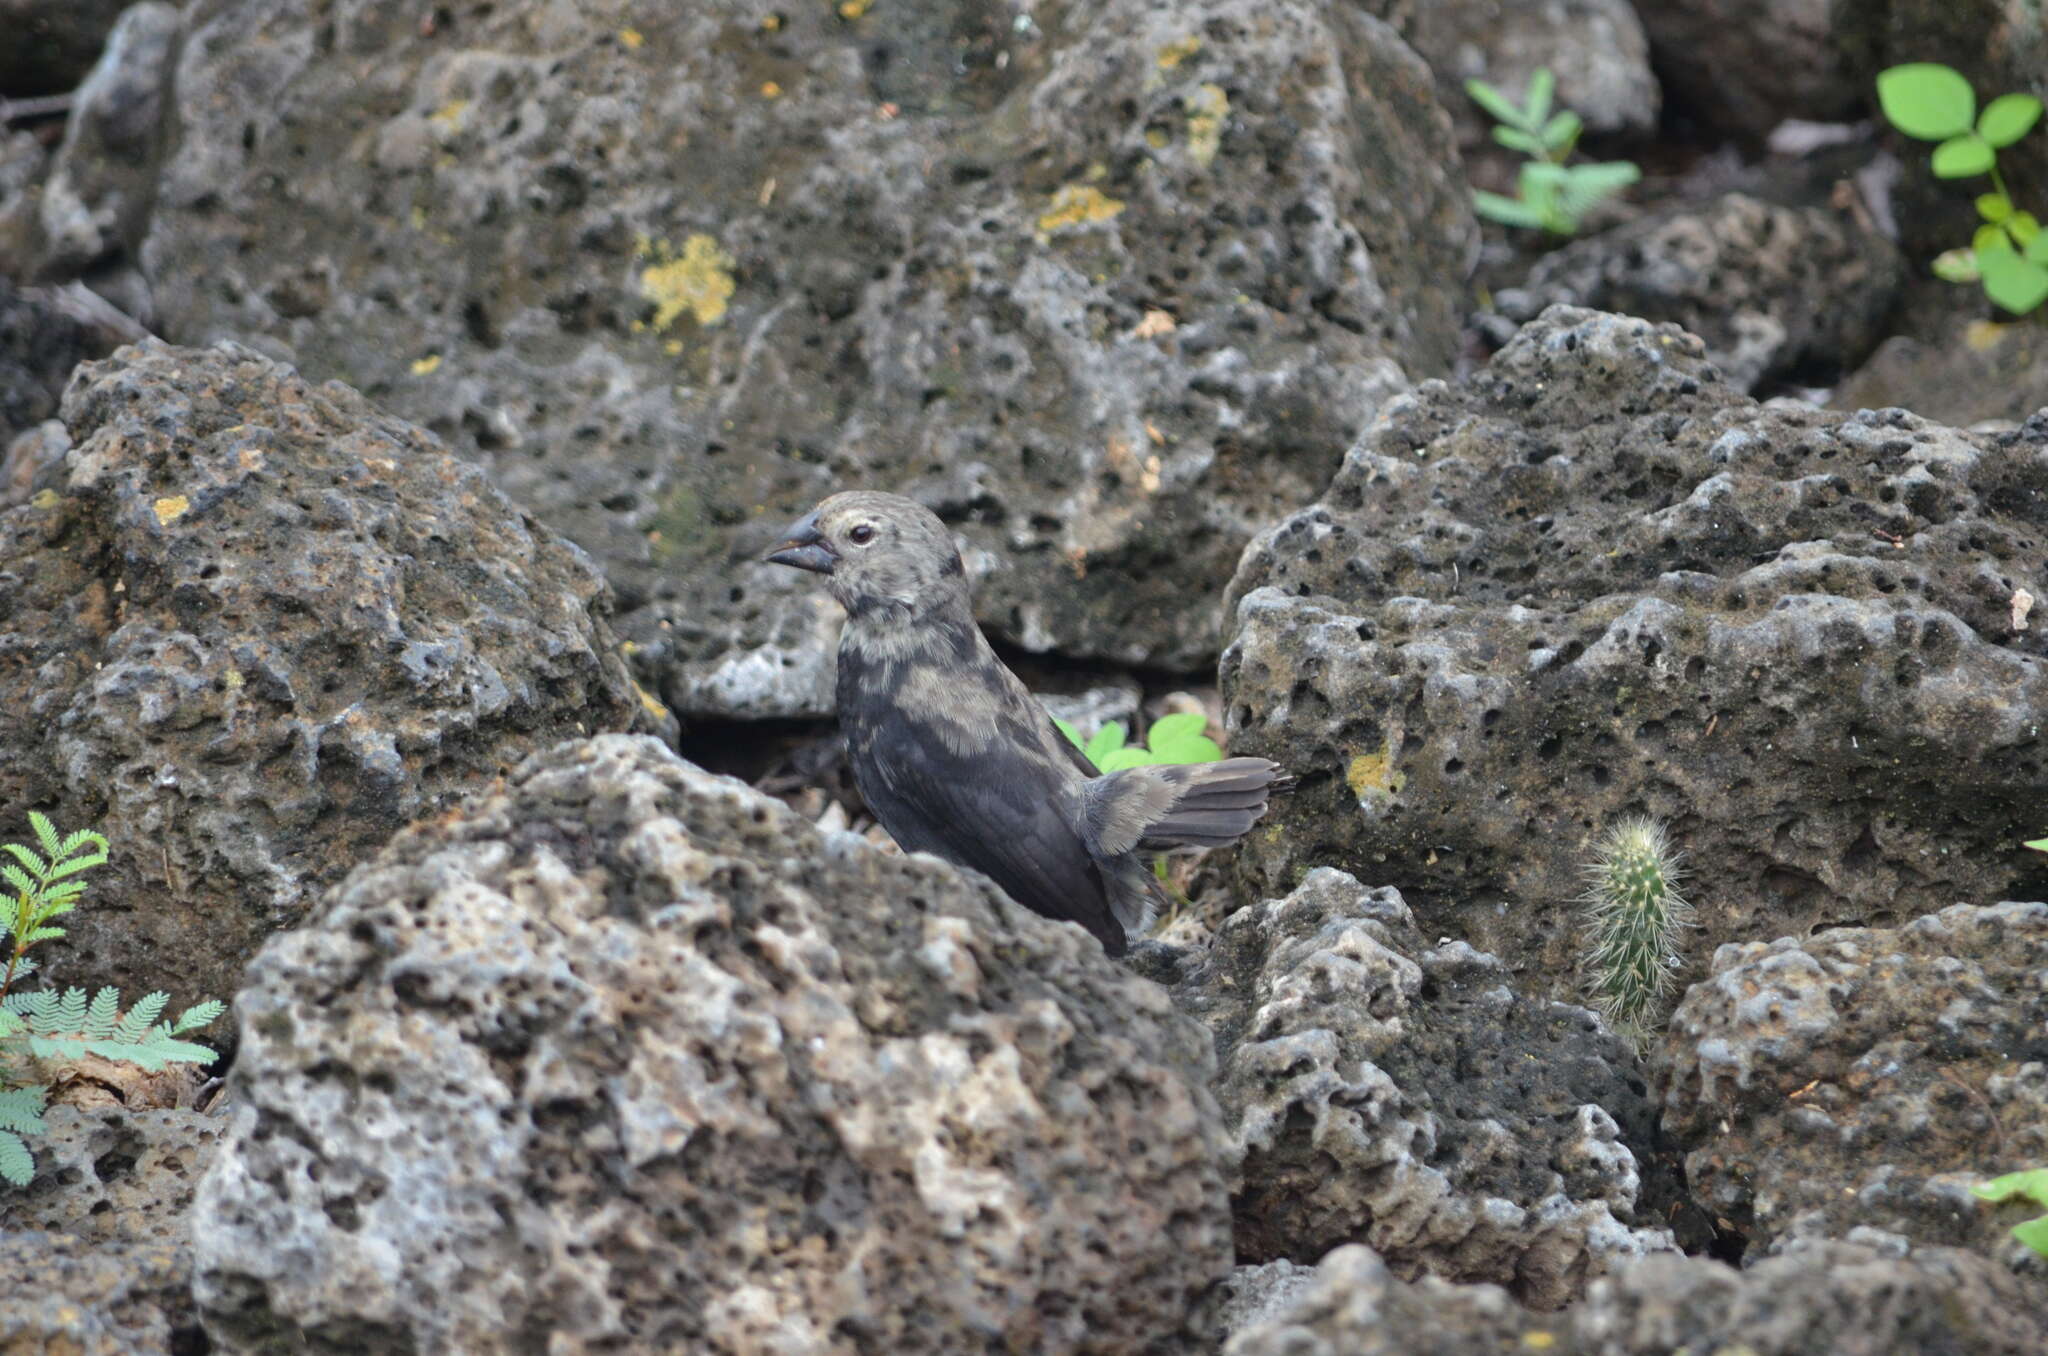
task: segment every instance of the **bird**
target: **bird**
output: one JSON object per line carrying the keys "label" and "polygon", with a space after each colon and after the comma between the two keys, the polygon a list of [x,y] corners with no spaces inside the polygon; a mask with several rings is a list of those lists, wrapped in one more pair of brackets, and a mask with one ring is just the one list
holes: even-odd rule
{"label": "bird", "polygon": [[994,652],[975,621],[966,571],[952,535],[937,514],[904,495],[858,490],[833,494],[792,524],[766,561],[816,574],[847,615],[838,646],[835,701],[857,789],[875,817],[906,852],[925,852],[979,872],[1033,913],[1082,924],[1112,956],[1122,956],[1167,900],[1144,855],[1179,846],[1217,847],[1238,840],[1266,812],[1269,794],[1292,784],[1279,765],[1259,757],[1234,757],[1206,763],[1136,766],[1105,775],[1054,724],[1049,714]]}

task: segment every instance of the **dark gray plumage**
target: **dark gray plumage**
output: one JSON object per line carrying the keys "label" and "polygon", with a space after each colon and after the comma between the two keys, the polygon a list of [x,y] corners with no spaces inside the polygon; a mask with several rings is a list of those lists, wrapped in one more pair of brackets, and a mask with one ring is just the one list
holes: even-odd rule
{"label": "dark gray plumage", "polygon": [[871,810],[905,850],[929,852],[984,873],[1021,904],[1047,917],[1081,922],[1115,956],[1127,950],[1127,931],[1143,931],[1163,895],[1142,855],[1176,845],[1217,846],[1238,839],[1265,812],[1268,792],[1285,783],[1279,766],[1259,758],[1132,768],[1104,777],[1063,734],[987,644],[973,619],[964,568],[949,532],[936,516],[914,501],[888,493],[852,492],[831,496],[794,525],[768,560],[818,573],[848,614],[838,654],[837,705],[857,785]]}

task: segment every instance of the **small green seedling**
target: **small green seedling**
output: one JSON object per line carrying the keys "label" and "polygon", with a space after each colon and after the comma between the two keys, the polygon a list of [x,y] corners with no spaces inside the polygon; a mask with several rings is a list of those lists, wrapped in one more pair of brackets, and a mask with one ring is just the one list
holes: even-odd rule
{"label": "small green seedling", "polygon": [[82,872],[107,861],[108,841],[90,830],[61,837],[47,818],[32,811],[28,816],[41,853],[17,842],[0,845],[10,860],[0,860],[0,878],[14,895],[11,903],[0,898],[0,940],[7,940],[5,972],[0,972],[0,1178],[21,1186],[32,1180],[34,1161],[21,1135],[42,1133],[46,1088],[39,1071],[47,1065],[91,1055],[156,1071],[171,1063],[212,1063],[217,1054],[203,1045],[177,1039],[212,1022],[226,1009],[216,1000],[190,1007],[174,1021],[158,1021],[169,997],[152,992],[123,1014],[116,988],[103,988],[89,999],[83,989],[12,992],[14,986],[37,968],[28,948],[66,935],[53,921],[75,909],[85,889]]}
{"label": "small green seedling", "polygon": [[1474,209],[1482,216],[1506,224],[1567,236],[1575,234],[1584,215],[1606,198],[1639,180],[1640,172],[1633,163],[1623,161],[1572,165],[1566,164],[1584,128],[1581,119],[1569,110],[1552,110],[1555,80],[1548,68],[1539,68],[1530,78],[1519,106],[1490,84],[1474,78],[1464,84],[1469,95],[1501,124],[1492,130],[1497,143],[1530,156],[1519,172],[1516,198],[1479,190],[1474,191]]}
{"label": "small green seedling", "polygon": [[1889,68],[1876,78],[1880,105],[1890,123],[1907,136],[1937,142],[1930,160],[1935,176],[1946,179],[1988,176],[1993,190],[1975,198],[1981,222],[1969,247],[1946,251],[1933,262],[1936,275],[1950,282],[1981,283],[1989,299],[2011,313],[2025,315],[2048,299],[2048,234],[2034,214],[2018,208],[2000,171],[1996,153],[2026,137],[2042,116],[2043,102],[2031,94],[2007,94],[1994,99],[1978,113],[1974,90],[1959,72],[1938,63],[1912,63]]}
{"label": "small green seedling", "polygon": [[1111,721],[1100,728],[1093,737],[1084,741],[1072,724],[1055,719],[1055,723],[1104,775],[1131,767],[1147,765],[1196,763],[1220,760],[1223,755],[1220,746],[1205,734],[1206,718],[1196,712],[1165,715],[1150,726],[1145,747],[1129,744],[1123,723]]}
{"label": "small green seedling", "polygon": [[1630,817],[1617,824],[1599,843],[1585,872],[1588,889],[1581,899],[1587,936],[1584,961],[1594,1002],[1618,1031],[1640,1042],[1658,1021],[1671,978],[1681,963],[1678,947],[1680,933],[1692,923],[1693,909],[1677,890],[1681,878],[1680,855],[1672,849],[1662,825],[1646,817]]}
{"label": "small green seedling", "polygon": [[[2005,1175],[1970,1188],[1973,1194],[1984,1200],[1995,1203],[2017,1198],[2028,1200],[2048,1209],[2048,1168],[2039,1168]],[[2044,1258],[2048,1258],[2048,1213],[2016,1226],[2011,1231],[2013,1237]]]}

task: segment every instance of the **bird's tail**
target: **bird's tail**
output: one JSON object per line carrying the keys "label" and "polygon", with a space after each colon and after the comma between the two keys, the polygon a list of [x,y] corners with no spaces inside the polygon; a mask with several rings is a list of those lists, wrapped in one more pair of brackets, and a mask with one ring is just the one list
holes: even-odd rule
{"label": "bird's tail", "polygon": [[1165,779],[1178,793],[1164,813],[1145,826],[1138,844],[1142,849],[1155,851],[1178,846],[1217,847],[1234,841],[1246,833],[1266,811],[1269,795],[1291,788],[1294,780],[1277,765],[1263,758],[1237,757],[1209,763],[1157,765],[1144,769]]}

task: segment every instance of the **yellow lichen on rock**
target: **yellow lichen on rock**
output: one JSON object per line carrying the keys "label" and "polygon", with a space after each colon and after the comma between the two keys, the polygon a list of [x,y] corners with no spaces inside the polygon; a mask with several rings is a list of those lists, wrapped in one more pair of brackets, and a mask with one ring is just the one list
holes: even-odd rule
{"label": "yellow lichen on rock", "polygon": [[176,495],[159,498],[155,500],[152,507],[159,524],[166,526],[186,513],[190,507],[189,497],[182,495]]}
{"label": "yellow lichen on rock", "polygon": [[1347,767],[1346,782],[1361,803],[1377,797],[1391,797],[1398,793],[1405,781],[1404,777],[1393,769],[1389,752],[1384,748],[1375,752],[1355,756]]}
{"label": "yellow lichen on rock", "polygon": [[1205,167],[1212,163],[1219,151],[1222,133],[1229,106],[1227,92],[1216,83],[1203,83],[1194,91],[1185,96],[1183,102],[1188,116],[1189,152],[1196,164]]}
{"label": "yellow lichen on rock", "polygon": [[1049,207],[1038,219],[1037,225],[1040,235],[1049,235],[1059,231],[1114,218],[1124,210],[1124,201],[1110,197],[1092,186],[1069,183],[1054,194]]}
{"label": "yellow lichen on rock", "polygon": [[652,327],[658,330],[669,328],[683,313],[689,312],[701,327],[716,324],[723,318],[736,286],[731,270],[736,264],[711,235],[700,233],[686,238],[681,254],[668,259],[666,246],[653,250],[658,260],[640,273],[641,293],[657,305]]}
{"label": "yellow lichen on rock", "polygon": [[414,375],[429,375],[439,368],[442,360],[438,353],[431,353],[412,362],[411,370]]}
{"label": "yellow lichen on rock", "polygon": [[1192,34],[1160,48],[1157,54],[1157,66],[1164,71],[1174,69],[1187,59],[1199,52],[1203,44],[1199,35]]}

